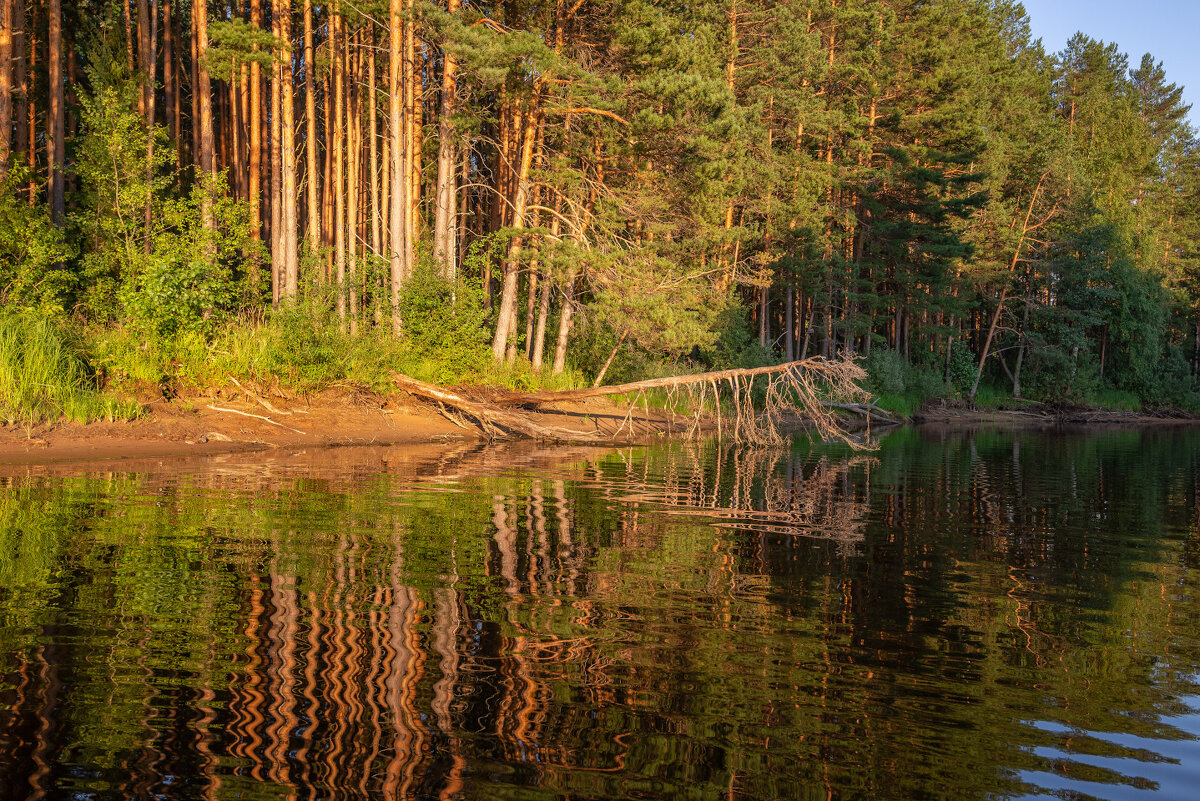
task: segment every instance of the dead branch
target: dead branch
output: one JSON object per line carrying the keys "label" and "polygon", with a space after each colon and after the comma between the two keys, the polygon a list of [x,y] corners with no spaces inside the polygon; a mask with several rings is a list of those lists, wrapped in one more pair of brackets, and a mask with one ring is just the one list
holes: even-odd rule
{"label": "dead branch", "polygon": [[207,408],[216,411],[236,414],[248,417],[259,419],[279,427],[284,428],[297,434],[306,435],[306,432],[301,431],[282,424],[265,416],[245,412],[238,410],[214,406],[208,403]]}
{"label": "dead branch", "polygon": [[230,379],[244,393],[253,400],[273,414],[291,416],[292,412],[278,409],[264,399],[252,390],[245,387],[235,378],[231,376]]}

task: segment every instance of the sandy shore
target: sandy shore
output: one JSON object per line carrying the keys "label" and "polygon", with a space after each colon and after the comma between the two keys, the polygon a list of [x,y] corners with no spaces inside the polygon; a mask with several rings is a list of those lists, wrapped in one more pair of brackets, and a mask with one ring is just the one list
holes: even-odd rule
{"label": "sandy shore", "polygon": [[[32,427],[0,426],[0,465],[54,464],[184,457],[212,454],[344,446],[384,446],[463,442],[481,439],[477,430],[458,426],[422,402],[365,395],[326,393],[311,399],[269,400],[270,409],[252,397],[224,398],[201,397],[149,404],[141,418],[127,422],[100,422],[83,425],[66,421]],[[1082,409],[976,410],[958,404],[932,405],[913,417],[914,425],[945,427],[1003,426],[1012,427],[1200,424],[1200,416]],[[640,426],[636,417],[627,421],[628,409],[603,401],[561,405],[547,422],[559,427],[584,432],[616,433],[613,444],[657,439],[650,426]],[[681,431],[688,421],[676,421]]]}
{"label": "sandy shore", "polygon": [[396,445],[472,439],[477,437],[424,407],[400,405],[371,397],[324,396],[307,401],[272,402],[274,412],[246,399],[196,398],[150,404],[141,418],[127,422],[97,422],[83,425],[66,421],[27,429],[20,426],[0,426],[0,464],[22,464],[196,455],[284,448],[349,445]]}

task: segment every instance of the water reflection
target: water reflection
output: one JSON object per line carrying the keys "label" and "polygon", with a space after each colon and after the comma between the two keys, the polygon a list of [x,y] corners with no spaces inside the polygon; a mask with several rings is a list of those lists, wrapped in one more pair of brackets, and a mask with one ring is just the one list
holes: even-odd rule
{"label": "water reflection", "polygon": [[648,449],[388,448],[229,456],[187,464],[11,469],[0,485],[0,798],[996,798],[1184,798],[1197,779],[1198,743],[1200,435],[1132,431],[1097,435],[900,432],[871,458],[797,443],[788,450],[742,450],[690,444]]}

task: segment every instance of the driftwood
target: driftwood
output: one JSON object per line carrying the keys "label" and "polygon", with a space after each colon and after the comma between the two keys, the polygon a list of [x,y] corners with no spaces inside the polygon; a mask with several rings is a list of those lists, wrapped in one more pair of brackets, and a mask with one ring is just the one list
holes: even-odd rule
{"label": "driftwood", "polygon": [[[668,409],[674,409],[674,392],[683,391],[689,394],[694,415],[687,433],[693,434],[707,427],[701,417],[710,396],[718,437],[751,444],[774,444],[783,440],[780,430],[785,419],[798,412],[809,421],[823,438],[840,440],[856,448],[868,447],[846,430],[837,412],[844,411],[862,415],[869,423],[895,424],[899,422],[871,403],[868,394],[859,386],[866,373],[851,359],[834,361],[816,358],[779,365],[684,375],[583,389],[502,395],[485,401],[473,399],[401,374],[393,374],[395,385],[411,394],[436,402],[445,416],[462,426],[464,417],[490,437],[521,436],[554,441],[593,442],[616,439],[628,425],[632,434],[634,408],[639,398],[646,405],[645,391],[655,389],[668,391]],[[622,394],[636,397],[620,427],[612,434],[565,429],[536,422],[520,408],[531,409],[547,404]],[[765,401],[760,412],[754,405],[754,380],[765,378]],[[721,388],[727,385],[733,413],[722,412]],[[672,411],[672,421],[661,426],[670,429],[675,419]]]}

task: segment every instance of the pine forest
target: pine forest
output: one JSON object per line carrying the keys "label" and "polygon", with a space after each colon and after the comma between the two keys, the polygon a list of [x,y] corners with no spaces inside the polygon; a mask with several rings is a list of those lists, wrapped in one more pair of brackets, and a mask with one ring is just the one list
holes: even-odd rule
{"label": "pine forest", "polygon": [[223,383],[231,376],[307,389],[342,383],[382,387],[393,369],[434,381],[561,387],[820,357],[860,356],[875,390],[897,409],[929,397],[1034,399],[1054,403],[1116,402],[1200,407],[1200,147],[1181,91],[1152,54],[1131,58],[1116,44],[1076,34],[1061,52],[1045,52],[1020,4],[1006,0],[504,0],[205,0],[0,0],[0,361],[7,369],[6,406],[29,378],[36,336],[49,374],[141,394]]}

